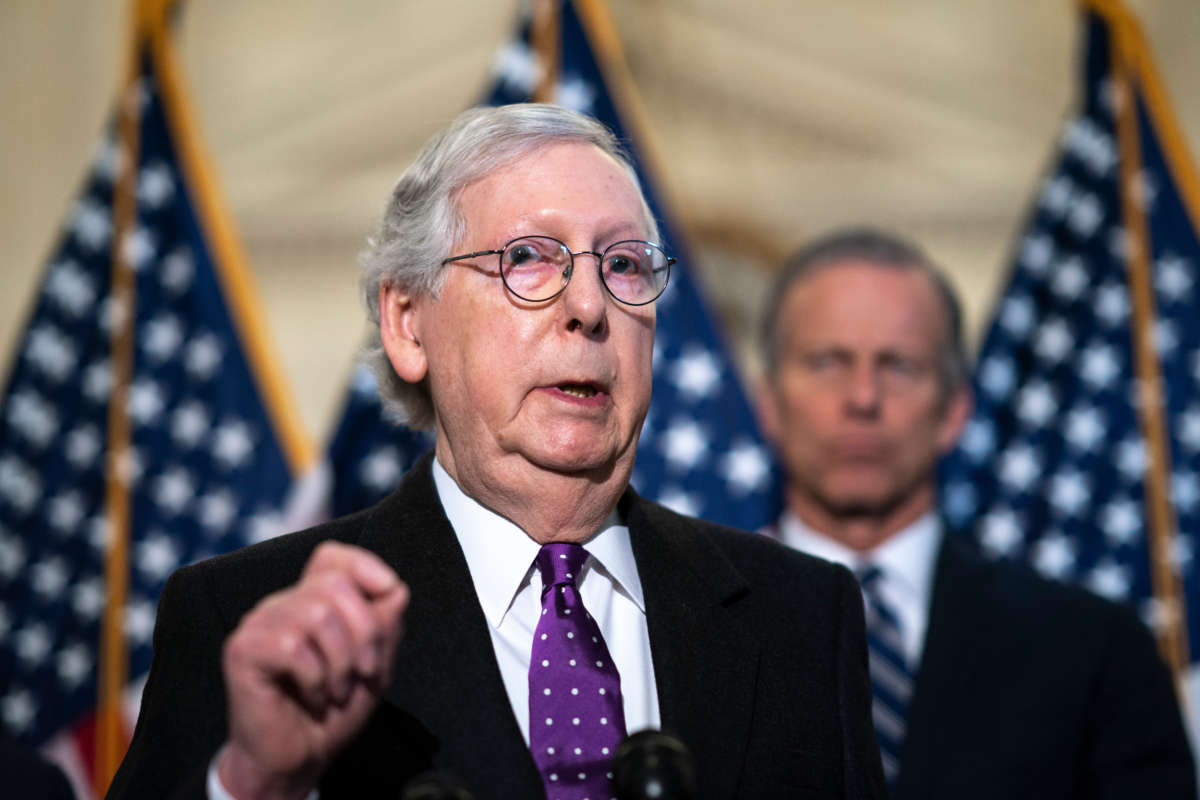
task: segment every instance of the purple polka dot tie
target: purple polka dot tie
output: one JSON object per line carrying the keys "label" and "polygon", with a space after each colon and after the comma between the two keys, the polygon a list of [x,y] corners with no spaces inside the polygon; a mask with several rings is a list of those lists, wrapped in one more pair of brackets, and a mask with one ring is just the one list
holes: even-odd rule
{"label": "purple polka dot tie", "polygon": [[584,607],[575,582],[588,555],[581,545],[553,542],[542,547],[535,561],[543,580],[541,616],[533,638],[529,676],[530,747],[543,779],[548,800],[608,800],[613,797],[611,761],[618,745],[625,737],[625,723],[620,691],[620,678],[595,621]]}

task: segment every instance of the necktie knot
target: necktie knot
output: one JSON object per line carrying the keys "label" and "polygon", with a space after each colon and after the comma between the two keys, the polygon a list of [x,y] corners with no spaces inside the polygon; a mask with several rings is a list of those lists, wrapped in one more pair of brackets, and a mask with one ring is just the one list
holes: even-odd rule
{"label": "necktie knot", "polygon": [[552,586],[568,584],[574,586],[582,567],[588,556],[587,552],[581,545],[572,543],[550,543],[542,546],[536,558],[535,563],[543,580],[543,592]]}
{"label": "necktie knot", "polygon": [[872,594],[878,591],[877,583],[883,578],[883,572],[881,568],[874,564],[867,564],[860,567],[856,572],[856,576],[863,592]]}
{"label": "necktie knot", "polygon": [[885,581],[885,571],[876,564],[869,563],[856,570],[856,574],[864,600],[867,628],[880,633],[885,632],[899,643],[901,634],[902,622],[895,607],[886,597],[883,591],[883,585]]}

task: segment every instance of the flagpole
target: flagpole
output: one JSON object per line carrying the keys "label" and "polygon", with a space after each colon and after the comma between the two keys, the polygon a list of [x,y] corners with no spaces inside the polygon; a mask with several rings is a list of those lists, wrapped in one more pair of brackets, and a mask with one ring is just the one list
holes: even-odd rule
{"label": "flagpole", "polygon": [[131,435],[128,413],[128,401],[133,365],[133,331],[136,314],[136,281],[129,244],[136,219],[136,188],[142,99],[138,90],[141,67],[141,49],[152,4],[149,0],[132,0],[124,66],[119,93],[116,145],[118,166],[113,199],[111,253],[111,278],[112,328],[110,332],[111,387],[108,400],[105,487],[105,514],[108,538],[104,569],[107,594],[101,629],[100,653],[93,782],[97,794],[103,797],[124,754],[125,736],[122,714],[122,696],[128,681],[128,655],[124,640],[123,623],[128,591],[128,556],[130,517],[128,486]]}
{"label": "flagpole", "polygon": [[129,742],[123,698],[129,682],[128,650],[124,635],[124,615],[129,593],[129,553],[132,525],[128,484],[131,434],[127,403],[132,380],[137,299],[135,267],[129,245],[137,220],[137,189],[142,99],[140,88],[143,56],[150,58],[185,176],[196,189],[194,199],[200,223],[214,247],[214,269],[230,303],[231,320],[245,346],[252,374],[293,476],[310,467],[315,460],[314,450],[268,348],[253,286],[228,213],[219,200],[212,172],[196,138],[192,110],[186,101],[170,46],[169,13],[178,0],[132,0],[125,67],[119,94],[117,145],[122,167],[115,182],[113,203],[112,294],[115,311],[111,339],[112,386],[109,397],[105,507],[109,536],[104,568],[108,592],[101,631],[93,785],[102,797],[114,776]]}
{"label": "flagpole", "polygon": [[541,67],[537,85],[534,90],[533,98],[536,102],[551,103],[555,101],[556,92],[561,66],[561,21],[560,4],[564,0],[534,0],[531,39]]}
{"label": "flagpole", "polygon": [[1096,9],[1106,17],[1113,33],[1112,71],[1118,99],[1116,105],[1120,174],[1119,192],[1123,222],[1129,247],[1126,258],[1133,312],[1132,334],[1138,385],[1137,409],[1148,458],[1144,488],[1148,519],[1152,588],[1162,614],[1156,629],[1160,652],[1179,682],[1189,664],[1185,605],[1180,574],[1172,559],[1177,524],[1170,501],[1170,452],[1167,443],[1162,375],[1154,340],[1154,322],[1157,316],[1150,272],[1152,245],[1139,183],[1142,173],[1141,150],[1136,101],[1132,85],[1133,55],[1139,40],[1135,23],[1121,7],[1105,2]]}

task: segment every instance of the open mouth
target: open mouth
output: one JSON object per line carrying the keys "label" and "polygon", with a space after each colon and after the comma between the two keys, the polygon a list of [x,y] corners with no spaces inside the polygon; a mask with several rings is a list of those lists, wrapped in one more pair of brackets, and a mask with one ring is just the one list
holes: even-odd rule
{"label": "open mouth", "polygon": [[590,398],[596,396],[598,390],[593,386],[585,384],[580,384],[571,383],[567,384],[560,384],[557,388],[563,393],[573,397],[582,398]]}

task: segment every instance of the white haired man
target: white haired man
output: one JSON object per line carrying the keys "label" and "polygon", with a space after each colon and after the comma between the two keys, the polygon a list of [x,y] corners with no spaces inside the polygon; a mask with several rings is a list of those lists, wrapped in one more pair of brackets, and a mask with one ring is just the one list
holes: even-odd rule
{"label": "white haired man", "polygon": [[437,434],[434,455],[420,462],[391,497],[364,512],[182,570],[169,581],[160,604],[155,657],[133,743],[109,796],[274,798],[395,797],[408,778],[431,769],[455,774],[478,798],[612,797],[611,758],[626,732],[661,727],[677,734],[695,754],[701,797],[881,797],[884,783],[872,730],[861,602],[849,572],[754,536],[679,516],[639,498],[628,486],[640,429],[649,405],[656,299],[666,287],[670,266],[633,170],[609,132],[588,118],[554,106],[526,105],[468,111],[431,140],[399,182],[365,260],[367,305],[380,337],[373,357],[385,399]]}

